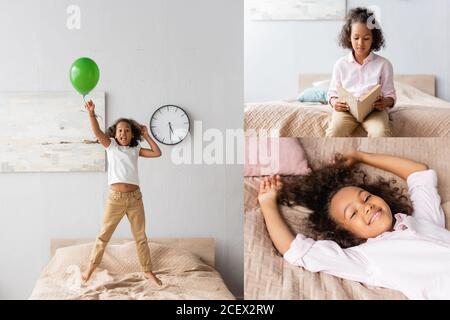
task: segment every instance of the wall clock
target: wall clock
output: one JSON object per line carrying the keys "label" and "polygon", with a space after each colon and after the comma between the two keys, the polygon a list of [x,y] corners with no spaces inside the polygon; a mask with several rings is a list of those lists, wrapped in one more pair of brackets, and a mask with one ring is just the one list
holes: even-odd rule
{"label": "wall clock", "polygon": [[185,110],[178,106],[174,105],[165,105],[158,108],[151,117],[150,122],[150,129],[156,140],[165,145],[174,145],[180,143],[188,135],[190,128],[190,120]]}

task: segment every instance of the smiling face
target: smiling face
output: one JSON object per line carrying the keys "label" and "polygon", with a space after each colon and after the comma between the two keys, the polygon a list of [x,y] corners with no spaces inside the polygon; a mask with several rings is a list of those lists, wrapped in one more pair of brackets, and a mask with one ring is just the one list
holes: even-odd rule
{"label": "smiling face", "polygon": [[351,44],[356,56],[360,57],[364,59],[369,55],[371,50],[373,39],[372,32],[365,23],[356,22],[351,25]]}
{"label": "smiling face", "polygon": [[381,198],[372,194],[365,190],[357,187],[344,187],[337,192],[332,198],[330,203],[329,212],[330,216],[336,223],[355,236],[362,239],[374,238],[392,229],[393,218],[391,210],[387,203]]}
{"label": "smiling face", "polygon": [[132,131],[130,125],[126,122],[122,121],[118,123],[116,127],[115,138],[118,143],[123,146],[129,146],[131,141],[133,137]]}

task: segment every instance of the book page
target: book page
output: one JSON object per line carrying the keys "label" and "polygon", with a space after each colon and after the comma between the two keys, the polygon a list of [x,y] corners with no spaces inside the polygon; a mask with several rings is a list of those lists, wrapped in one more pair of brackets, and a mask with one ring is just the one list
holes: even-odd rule
{"label": "book page", "polygon": [[369,113],[373,111],[373,104],[381,94],[381,85],[377,85],[364,96],[359,99],[357,109],[357,117],[354,117],[360,122],[361,122],[366,118]]}
{"label": "book page", "polygon": [[354,114],[353,113],[352,110],[356,110],[357,108],[358,98],[354,96],[349,92],[342,87],[343,86],[338,85],[337,87],[338,97],[338,101],[341,102],[346,102],[350,109],[350,113]]}
{"label": "book page", "polygon": [[377,85],[373,88],[365,95],[359,98],[353,95],[342,87],[343,86],[338,85],[337,88],[338,94],[338,98],[340,102],[346,102],[349,107],[349,111],[355,118],[359,122],[363,122],[367,116],[373,109],[373,104],[381,93],[381,86]]}

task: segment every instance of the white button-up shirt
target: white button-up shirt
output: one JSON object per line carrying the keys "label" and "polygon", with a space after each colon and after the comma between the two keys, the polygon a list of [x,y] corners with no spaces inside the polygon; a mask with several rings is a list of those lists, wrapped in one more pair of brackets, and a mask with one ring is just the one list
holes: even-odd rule
{"label": "white button-up shirt", "polygon": [[375,238],[371,238],[361,245],[345,249],[340,248],[334,241],[316,241],[299,234],[291,244],[289,250],[284,254],[284,258],[291,264],[302,267],[313,272],[324,272],[339,277],[372,285],[398,290],[411,299],[450,299],[450,232],[445,227],[445,220],[444,213],[440,204],[441,200],[437,190],[437,176],[435,170],[428,170],[413,173],[408,177],[407,182],[413,207],[413,213],[410,217],[401,213],[395,214],[396,221],[392,231],[386,232]]}
{"label": "white button-up shirt", "polygon": [[390,97],[396,100],[396,96],[393,79],[393,68],[391,63],[385,58],[371,52],[361,66],[355,59],[351,51],[348,55],[341,58],[335,63],[328,93],[328,102],[331,97],[338,97],[337,88],[338,84],[355,96],[359,97],[365,94],[378,84],[381,84],[381,92],[384,97]]}

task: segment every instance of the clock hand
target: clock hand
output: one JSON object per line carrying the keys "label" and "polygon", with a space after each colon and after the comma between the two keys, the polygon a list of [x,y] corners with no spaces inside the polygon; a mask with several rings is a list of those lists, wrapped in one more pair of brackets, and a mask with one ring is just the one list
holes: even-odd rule
{"label": "clock hand", "polygon": [[169,127],[171,132],[173,133],[173,131],[170,121],[169,123]]}
{"label": "clock hand", "polygon": [[169,121],[169,136],[171,143],[172,141],[172,131],[171,126]]}

